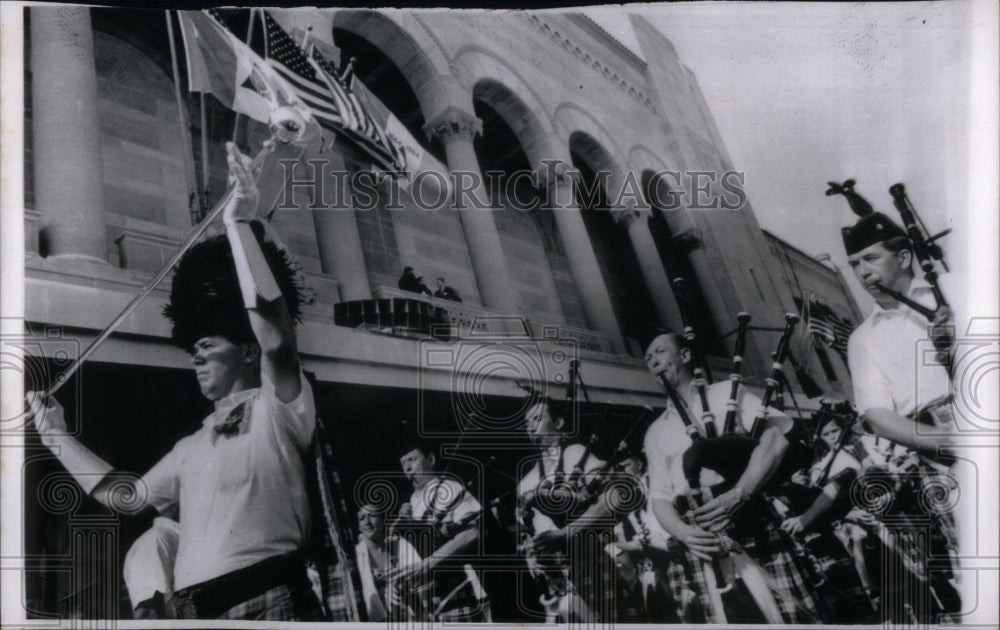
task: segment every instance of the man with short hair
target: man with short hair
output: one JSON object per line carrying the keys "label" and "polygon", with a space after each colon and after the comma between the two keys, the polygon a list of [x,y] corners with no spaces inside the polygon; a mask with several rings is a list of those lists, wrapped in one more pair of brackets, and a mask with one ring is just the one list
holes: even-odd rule
{"label": "man with short hair", "polygon": [[933,323],[877,286],[881,286],[909,297],[916,302],[931,308],[935,306],[931,285],[925,279],[914,275],[912,246],[904,231],[884,214],[874,213],[861,218],[854,226],[842,229],[849,264],[858,279],[876,302],[872,312],[852,334],[848,343],[848,361],[851,372],[856,405],[863,418],[876,434],[927,455],[936,456],[940,448],[950,446],[952,439],[948,431],[915,432],[914,418],[944,428],[951,424],[950,406],[951,386],[947,368],[934,357],[930,364],[917,365],[917,348],[929,339],[948,345],[946,334],[954,317],[949,308],[938,309]]}
{"label": "man with short hair", "polygon": [[[229,142],[227,149],[233,192],[223,214],[226,233],[194,245],[177,265],[165,314],[173,323],[172,342],[189,352],[201,393],[216,405],[197,432],[182,439],[131,488],[134,498],[129,513],[152,508],[163,514],[179,510],[176,556],[172,571],[172,595],[165,605],[168,616],[185,619],[322,620],[322,612],[308,578],[303,553],[311,530],[305,457],[313,436],[316,419],[312,391],[301,370],[293,331],[301,300],[290,259],[249,224],[256,214],[258,192],[250,159]],[[127,512],[116,500],[109,476],[112,468],[67,433],[61,405],[32,391],[27,398],[40,437],[88,494],[113,510]]]}
{"label": "man with short hair", "polygon": [[[754,446],[745,469],[732,487],[696,509],[685,519],[674,502],[691,490],[682,464],[685,453],[694,443],[683,421],[682,412],[671,403],[660,417],[648,428],[644,442],[649,474],[649,498],[652,514],[672,538],[673,559],[669,571],[673,597],[682,606],[679,615],[683,622],[721,623],[720,602],[711,596],[720,586],[711,571],[706,572],[704,563],[725,555],[723,533],[738,544],[765,571],[766,587],[773,599],[762,596],[757,600],[761,610],[785,623],[820,623],[815,595],[798,563],[795,553],[775,524],[767,518],[765,507],[760,501],[760,492],[781,463],[789,444],[784,435],[791,427],[791,418],[770,409],[758,444]],[[697,391],[692,372],[692,352],[682,335],[667,333],[655,337],[646,349],[645,362],[650,375],[666,382],[675,393],[686,414],[705,442]],[[749,434],[755,418],[751,411],[761,408],[761,400],[740,387],[737,402],[737,433]],[[722,381],[709,386],[706,393],[712,415],[718,419],[725,416],[730,396],[730,382]],[[701,486],[712,486],[723,481],[712,466],[729,465],[728,461],[706,461],[699,482]],[[746,623],[749,619],[727,618],[728,623]]]}
{"label": "man with short hair", "polygon": [[[923,457],[918,466],[920,481],[941,488],[942,471],[954,460],[950,449],[955,440],[951,379],[948,366],[954,347],[954,314],[948,306],[937,306],[930,282],[914,273],[912,244],[903,229],[886,216],[876,212],[862,217],[852,226],[843,228],[842,234],[850,268],[876,302],[872,312],[851,335],[848,344],[848,359],[854,390],[854,401],[863,421],[874,433],[913,450]],[[950,580],[955,574],[958,542],[953,516],[949,510],[935,509],[928,504],[919,508],[920,517],[930,519],[928,547],[912,555],[921,588],[899,590],[904,598],[916,598],[914,607],[922,621],[936,619],[939,612],[957,613],[961,606],[959,594]],[[889,293],[899,294],[934,311],[931,321]],[[923,564],[931,558],[950,558],[951,569],[930,570]],[[897,528],[897,534],[920,539],[920,531]],[[919,352],[930,340],[937,352]]]}
{"label": "man with short hair", "polygon": [[[521,472],[517,490],[519,518],[524,532],[531,535],[524,547],[534,575],[549,593],[540,593],[549,618],[557,614],[563,623],[584,623],[613,620],[616,615],[612,574],[614,570],[612,559],[602,552],[604,544],[591,546],[598,538],[587,536],[587,532],[606,533],[607,542],[613,541],[613,501],[603,500],[597,472],[605,464],[586,445],[568,442],[564,407],[546,397],[528,408],[525,414],[527,435],[538,450],[534,463]],[[599,486],[592,495],[584,489],[588,486]],[[581,547],[574,558],[574,547]]]}
{"label": "man with short hair", "polygon": [[469,564],[462,560],[463,555],[478,553],[483,512],[481,505],[457,479],[435,471],[437,457],[429,443],[417,440],[404,446],[400,462],[403,473],[412,482],[413,490],[409,501],[400,508],[400,516],[416,525],[431,526],[431,544],[428,549],[416,544],[418,554],[423,558],[420,562],[400,567],[391,577],[418,588],[433,581],[433,595],[422,602],[424,620],[437,621],[487,622],[491,620],[490,602],[482,588],[479,577]]}
{"label": "man with short hair", "polygon": [[438,277],[436,280],[437,288],[434,294],[435,297],[458,302],[462,302],[462,301],[457,292],[451,287],[447,285],[443,277]]}

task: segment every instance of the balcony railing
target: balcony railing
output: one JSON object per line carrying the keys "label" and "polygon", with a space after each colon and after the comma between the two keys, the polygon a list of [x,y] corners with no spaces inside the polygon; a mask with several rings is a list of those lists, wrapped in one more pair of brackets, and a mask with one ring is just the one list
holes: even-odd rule
{"label": "balcony railing", "polygon": [[609,355],[615,354],[611,341],[607,336],[592,330],[515,316],[494,309],[427,296],[387,286],[378,286],[374,292],[374,299],[338,305],[339,323],[381,329],[386,332],[419,333],[420,328],[438,338],[464,339],[486,334],[522,334],[539,341],[574,343],[580,350]]}

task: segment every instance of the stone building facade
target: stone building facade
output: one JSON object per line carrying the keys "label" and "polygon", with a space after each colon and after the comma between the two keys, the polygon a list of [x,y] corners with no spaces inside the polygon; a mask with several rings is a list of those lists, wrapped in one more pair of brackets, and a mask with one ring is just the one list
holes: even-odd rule
{"label": "stone building facade", "polygon": [[[294,189],[293,210],[277,211],[272,225],[300,264],[316,297],[298,331],[304,366],[317,378],[318,408],[341,437],[347,484],[368,465],[395,471],[397,460],[378,440],[396,422],[455,427],[494,404],[497,422],[515,417],[523,394],[515,382],[529,377],[562,397],[567,375],[567,350],[580,359],[590,398],[632,408],[663,405],[661,392],[642,367],[642,338],[658,328],[679,331],[684,327],[671,278],[682,276],[717,378],[725,378],[738,312],[750,312],[755,327],[779,329],[802,291],[787,281],[788,268],[847,314],[858,315],[849,291],[825,267],[761,231],[748,200],[734,209],[704,208],[698,199],[742,195],[720,185],[719,174],[736,171],[694,76],[665,37],[640,16],[629,18],[641,49],[641,59],[588,18],[573,13],[310,10],[274,12],[279,23],[296,38],[307,32],[338,61],[356,57],[356,74],[451,171],[549,174],[525,194],[567,200],[563,208],[515,209],[508,191],[490,190],[490,208],[422,210],[404,193],[399,210],[380,197],[374,209],[317,210],[304,190]],[[216,198],[225,186],[224,142],[232,137],[236,118],[209,98],[203,114],[197,96],[187,96],[179,31],[175,32],[182,96],[177,97],[165,12],[39,6],[26,12],[26,319],[34,331],[57,330],[85,346],[135,295],[191,230],[190,193],[208,188]],[[91,358],[76,389],[82,439],[123,469],[143,471],[205,413],[183,352],[168,345],[169,327],[161,313],[169,284],[163,282]],[[449,339],[417,338],[389,327],[337,325],[334,305],[406,297],[395,284],[407,264],[430,284],[440,275],[461,294],[463,303],[423,300],[446,311],[454,330]],[[762,386],[778,336],[773,330],[750,334],[745,371],[750,385]],[[76,586],[38,579],[29,595],[43,611]],[[826,374],[812,354],[803,360],[824,388],[851,392],[843,365]],[[607,207],[630,182],[640,182],[640,202],[619,209]],[[593,199],[581,199],[581,184],[592,184],[602,171],[611,174]],[[67,552],[66,543],[32,539],[38,552]],[[364,168],[350,155],[343,156],[346,169]]]}

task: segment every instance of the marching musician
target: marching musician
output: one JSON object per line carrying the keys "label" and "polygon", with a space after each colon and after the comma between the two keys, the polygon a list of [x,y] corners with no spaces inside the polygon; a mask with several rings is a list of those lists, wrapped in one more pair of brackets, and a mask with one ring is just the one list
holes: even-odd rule
{"label": "marching musician", "polygon": [[[43,443],[50,448],[85,491],[107,507],[125,513],[180,511],[172,573],[172,595],[165,605],[169,616],[187,619],[323,620],[322,610],[311,586],[302,554],[311,528],[305,457],[314,433],[316,415],[311,387],[302,375],[293,328],[301,300],[288,257],[271,242],[260,240],[248,223],[256,214],[258,193],[249,158],[227,144],[231,182],[235,180],[234,191],[223,213],[226,233],[194,245],[178,263],[165,315],[173,321],[172,342],[189,352],[202,394],[216,405],[197,432],[182,439],[138,481],[110,474],[112,467],[67,434],[62,407],[54,400],[29,392],[28,402]],[[124,478],[133,501],[127,506],[118,505],[115,493]],[[279,285],[281,295],[271,302],[259,296],[258,287]]]}
{"label": "marching musician", "polygon": [[641,501],[629,501],[635,509],[616,509],[615,542],[605,550],[615,558],[618,571],[618,622],[678,623],[677,606],[672,597],[667,579],[667,535],[658,524],[651,523],[648,508],[648,479],[644,458],[629,455],[617,466],[616,485],[627,481]]}
{"label": "marching musician", "polygon": [[867,533],[857,523],[874,524],[874,517],[860,508],[850,506],[850,488],[864,467],[873,465],[873,460],[861,443],[843,432],[834,413],[820,417],[818,429],[819,439],[816,460],[811,467],[807,479],[804,474],[794,476],[786,491],[792,490],[797,485],[813,489],[805,494],[812,500],[805,505],[800,500],[800,514],[786,518],[780,527],[790,535],[803,538],[825,579],[820,591],[824,621],[830,623],[872,623],[876,621],[873,613],[877,606],[878,588],[870,577],[862,545]]}
{"label": "marching musician", "polygon": [[[537,460],[521,477],[517,488],[520,519],[525,530],[532,534],[524,549],[530,557],[567,553],[572,539],[581,540],[580,534],[588,530],[610,530],[611,511],[608,502],[587,494],[583,489],[599,481],[595,476],[604,463],[582,444],[567,443],[566,421],[560,409],[552,400],[547,398],[529,407],[525,415],[527,436],[538,450]],[[610,583],[611,561],[605,561],[599,549],[590,557],[601,558],[597,561],[571,561],[566,568],[570,593],[549,579],[549,596],[560,598],[551,605],[561,607],[561,614],[575,617],[580,621],[609,618],[613,615],[614,595]],[[568,484],[571,477],[576,477],[577,484]],[[555,509],[546,511],[546,505],[550,505]]]}
{"label": "marching musician", "polygon": [[875,300],[873,311],[851,335],[848,344],[848,361],[852,376],[855,403],[863,418],[875,433],[907,447],[935,457],[940,448],[951,446],[952,438],[947,431],[916,431],[914,421],[946,429],[951,425],[951,391],[949,375],[945,365],[939,361],[931,365],[917,365],[917,349],[922,342],[932,338],[936,345],[947,346],[953,333],[953,313],[949,307],[938,308],[930,325],[923,316],[879,288],[880,285],[930,308],[934,307],[933,288],[924,278],[915,276],[911,244],[902,228],[882,213],[873,213],[860,218],[854,226],[843,228],[842,233],[849,264],[858,279]]}
{"label": "marching musician", "polygon": [[424,549],[417,545],[417,553],[423,558],[419,562],[399,567],[392,572],[391,578],[418,589],[422,586],[432,586],[433,594],[422,602],[425,620],[437,621],[490,622],[491,618],[490,602],[475,571],[462,560],[462,555],[478,555],[483,508],[462,483],[435,470],[437,459],[432,446],[418,438],[405,446],[400,461],[402,471],[412,484],[413,490],[409,502],[400,507],[400,517],[431,528],[431,548]]}
{"label": "marching musician", "polygon": [[[951,456],[950,449],[955,439],[955,427],[952,412],[953,401],[949,370],[954,348],[954,314],[946,304],[936,304],[935,292],[937,285],[914,273],[914,246],[903,229],[882,213],[873,213],[862,217],[852,226],[843,228],[842,233],[849,264],[858,279],[875,300],[873,311],[852,334],[848,343],[848,361],[852,376],[855,403],[865,423],[877,434],[939,462],[924,461],[918,468],[918,474],[928,479],[939,474]],[[947,558],[957,546],[953,515],[948,511],[931,508],[930,555]],[[948,580],[952,573],[942,570],[925,577],[938,582],[935,595],[948,612],[958,611],[960,605],[958,594]],[[930,320],[895,296],[901,296],[934,312]],[[931,340],[939,352],[916,352],[926,340]]]}
{"label": "marching musician", "polygon": [[364,605],[367,611],[368,621],[375,622],[391,620],[408,619],[410,611],[406,609],[395,584],[390,584],[389,577],[392,570],[397,567],[414,565],[420,562],[420,558],[413,546],[402,536],[388,536],[384,513],[374,504],[363,504],[358,511],[358,521],[360,537],[355,549],[358,568],[361,580]]}
{"label": "marching musician", "polygon": [[[774,523],[758,518],[764,510],[743,510],[756,496],[770,476],[776,471],[787,448],[786,431],[791,428],[791,419],[775,411],[766,417],[758,446],[753,451],[746,469],[733,488],[695,509],[691,523],[683,520],[674,503],[676,497],[687,492],[688,485],[682,467],[682,457],[692,442],[679,413],[671,404],[649,428],[643,443],[649,471],[651,512],[680,549],[672,557],[669,576],[674,599],[681,604],[681,621],[718,623],[708,589],[713,576],[706,576],[702,563],[724,554],[720,534],[729,531],[734,539],[765,571],[767,587],[773,595],[785,623],[814,623],[819,621],[814,594],[796,563],[793,553]],[[648,371],[655,379],[663,378],[702,432],[699,414],[688,412],[697,408],[692,368],[692,352],[683,336],[667,332],[654,338],[647,348],[645,359]],[[754,419],[752,410],[760,408],[760,399],[740,388],[737,402],[737,426],[750,433]],[[707,401],[716,418],[724,416],[730,396],[730,383],[722,382],[707,387]],[[703,486],[719,482],[721,478],[706,472],[701,481]],[[739,529],[730,529],[737,517],[745,517]]]}

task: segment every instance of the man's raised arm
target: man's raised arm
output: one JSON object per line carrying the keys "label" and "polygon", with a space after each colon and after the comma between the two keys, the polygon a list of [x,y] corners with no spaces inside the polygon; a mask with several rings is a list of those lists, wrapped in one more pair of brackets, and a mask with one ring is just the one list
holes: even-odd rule
{"label": "man's raised arm", "polygon": [[233,143],[226,143],[231,180],[234,185],[232,197],[223,214],[227,236],[231,246],[241,289],[253,332],[260,347],[262,376],[272,383],[279,401],[290,402],[299,396],[301,386],[294,323],[280,289],[249,223],[256,215],[259,194],[250,158],[239,151]]}

